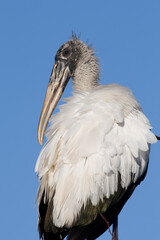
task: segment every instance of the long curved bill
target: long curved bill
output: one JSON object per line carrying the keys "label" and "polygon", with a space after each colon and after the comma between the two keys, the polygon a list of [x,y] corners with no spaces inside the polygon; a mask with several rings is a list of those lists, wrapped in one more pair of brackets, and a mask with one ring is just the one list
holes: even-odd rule
{"label": "long curved bill", "polygon": [[70,71],[68,67],[69,66],[65,67],[65,65],[63,62],[57,61],[54,65],[49,82],[45,97],[41,113],[38,126],[38,130],[37,135],[39,144],[42,145],[46,128],[51,115],[55,108],[67,84],[70,78]]}

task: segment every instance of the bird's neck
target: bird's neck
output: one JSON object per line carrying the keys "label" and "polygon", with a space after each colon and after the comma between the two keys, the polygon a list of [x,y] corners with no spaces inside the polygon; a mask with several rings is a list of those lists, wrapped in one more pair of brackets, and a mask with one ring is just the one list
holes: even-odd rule
{"label": "bird's neck", "polygon": [[72,77],[73,78],[73,82],[74,90],[79,91],[87,91],[91,90],[95,87],[99,85],[98,80],[99,82],[99,73],[100,69],[99,68],[99,64],[97,59],[95,55],[94,55],[91,50],[89,53],[87,52],[84,53],[83,56],[78,63],[75,71]]}
{"label": "bird's neck", "polygon": [[73,79],[73,86],[75,91],[89,91],[93,89],[97,86],[99,85],[98,81],[97,79],[93,79],[93,78],[87,75],[83,76],[85,75],[81,76],[78,77],[74,78]]}
{"label": "bird's neck", "polygon": [[93,49],[88,47],[84,44],[81,45],[83,45],[81,48],[79,60],[78,59],[77,65],[72,77],[73,78],[73,82],[74,90],[79,91],[89,91],[99,85],[98,80],[99,82],[99,75],[100,69],[98,60],[94,53]]}

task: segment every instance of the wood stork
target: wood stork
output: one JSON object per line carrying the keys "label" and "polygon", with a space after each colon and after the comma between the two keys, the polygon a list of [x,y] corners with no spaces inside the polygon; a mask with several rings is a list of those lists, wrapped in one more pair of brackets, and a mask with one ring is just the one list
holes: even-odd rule
{"label": "wood stork", "polygon": [[[145,116],[139,104],[128,88],[115,84],[100,86],[98,82],[99,78],[99,64],[93,49],[74,36],[70,40],[61,46],[55,57],[55,63],[51,74],[39,122],[38,131],[38,142],[42,144],[47,124],[50,118],[50,125],[46,133],[47,141],[42,150],[37,161],[35,169],[40,180],[40,184],[37,196],[38,206],[38,225],[40,237],[46,240],[63,239],[68,235],[68,240],[79,240],[86,239],[91,240],[95,239],[103,233],[110,225],[114,225],[113,239],[118,239],[117,232],[117,221],[118,215],[136,187],[145,177],[147,170],[149,158],[150,144],[155,143],[157,140],[155,135],[151,131],[151,127],[149,121]],[[60,107],[60,112],[51,117],[51,115],[57,104],[70,78],[73,80],[74,90],[73,96],[65,99],[66,103]]]}

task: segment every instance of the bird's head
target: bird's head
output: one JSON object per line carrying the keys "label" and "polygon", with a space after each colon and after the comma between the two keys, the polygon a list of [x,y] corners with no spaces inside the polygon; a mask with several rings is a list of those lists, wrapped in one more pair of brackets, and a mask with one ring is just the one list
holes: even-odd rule
{"label": "bird's head", "polygon": [[92,48],[78,39],[74,35],[71,39],[60,47],[55,57],[55,63],[51,74],[42,109],[38,127],[38,140],[41,145],[43,143],[44,135],[49,119],[57,104],[70,78],[72,77],[75,90],[80,91],[89,91],[94,87],[98,85],[99,73],[99,66],[98,61],[96,57]]}

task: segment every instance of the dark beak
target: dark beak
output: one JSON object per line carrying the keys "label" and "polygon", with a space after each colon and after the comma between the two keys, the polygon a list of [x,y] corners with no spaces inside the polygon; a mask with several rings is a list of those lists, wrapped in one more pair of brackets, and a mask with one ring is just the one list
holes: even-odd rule
{"label": "dark beak", "polygon": [[64,63],[65,62],[57,61],[54,65],[49,82],[45,97],[41,113],[38,126],[38,130],[37,135],[39,144],[42,145],[46,128],[49,120],[66,86],[71,76],[70,71],[68,66],[66,67]]}

